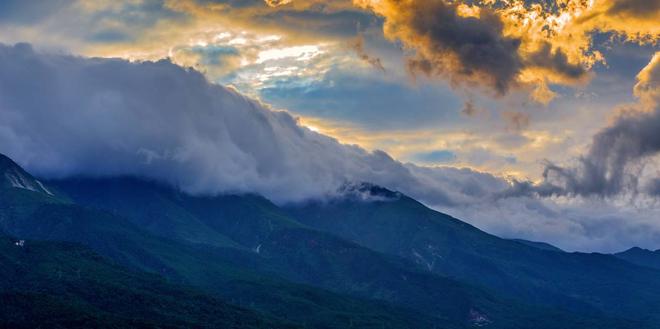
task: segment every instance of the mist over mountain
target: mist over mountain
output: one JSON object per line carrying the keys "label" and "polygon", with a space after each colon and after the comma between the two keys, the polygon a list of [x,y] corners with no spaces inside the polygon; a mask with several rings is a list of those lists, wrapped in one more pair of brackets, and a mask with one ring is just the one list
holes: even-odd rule
{"label": "mist over mountain", "polygon": [[[288,112],[275,110],[232,89],[208,82],[201,73],[163,60],[155,62],[131,62],[120,59],[87,58],[35,51],[29,44],[0,45],[0,149],[30,171],[43,178],[136,176],[161,182],[195,195],[214,195],[220,193],[258,193],[280,204],[333,197],[346,184],[369,182],[408,194],[430,206],[459,215],[479,227],[507,237],[549,241],[569,250],[592,250],[615,251],[637,245],[652,247],[660,241],[660,227],[652,222],[654,211],[636,212],[636,208],[603,207],[601,199],[578,199],[568,204],[557,204],[553,200],[526,193],[520,182],[513,185],[504,178],[466,168],[442,167],[426,167],[398,161],[383,151],[369,151],[355,145],[348,145],[304,127]],[[598,232],[607,226],[613,238],[601,239]]]}
{"label": "mist over mountain", "polygon": [[[278,202],[296,201],[334,194],[345,182],[366,181],[407,191],[440,204],[460,203],[507,186],[505,182],[492,176],[471,171],[437,168],[432,176],[418,172],[416,167],[398,162],[382,151],[370,152],[354,145],[344,145],[331,138],[302,127],[288,112],[274,110],[229,88],[209,83],[201,73],[175,65],[166,60],[155,62],[130,62],[118,59],[86,58],[35,52],[28,43],[12,46],[0,45],[0,90],[2,110],[0,114],[0,149],[34,173],[47,178],[78,176],[104,177],[134,175],[164,182],[194,194],[212,194],[224,192],[252,192],[261,194]],[[474,180],[481,182],[479,189],[460,187],[465,182],[472,185]]]}
{"label": "mist over mountain", "polygon": [[227,329],[660,329],[660,0],[120,0],[114,1],[58,0],[40,1],[0,0],[0,328]]}
{"label": "mist over mountain", "polygon": [[[656,284],[660,271],[610,255],[568,253],[495,237],[457,219],[428,208],[404,194],[366,183],[347,186],[335,198],[281,207],[256,194],[193,196],[164,184],[137,178],[72,178],[45,181],[41,190],[13,184],[9,174],[20,172],[25,182],[38,181],[11,160],[0,156],[5,184],[0,185],[0,229],[6,237],[0,245],[0,262],[13,271],[0,273],[15,284],[0,286],[0,293],[7,297],[14,316],[2,315],[4,323],[26,325],[20,317],[34,314],[38,320],[56,314],[48,323],[72,327],[106,320],[120,328],[139,322],[148,326],[185,327],[189,324],[234,323],[239,327],[304,327],[343,328],[352,326],[380,328],[530,328],[655,328],[658,319],[654,311],[660,303],[660,287]],[[151,311],[125,307],[133,303],[122,298],[160,302],[159,310],[169,315],[165,318]],[[74,316],[85,316],[87,322],[74,322]],[[39,311],[32,308],[33,303],[47,305]],[[125,287],[107,296],[103,291]],[[62,291],[66,291],[67,300],[61,300]]]}

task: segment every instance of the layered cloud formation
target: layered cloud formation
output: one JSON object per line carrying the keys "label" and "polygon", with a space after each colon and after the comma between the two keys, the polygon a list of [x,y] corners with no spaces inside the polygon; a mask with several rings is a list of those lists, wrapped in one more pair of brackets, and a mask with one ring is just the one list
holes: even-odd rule
{"label": "layered cloud formation", "polygon": [[402,190],[440,204],[456,204],[484,194],[484,187],[461,188],[462,180],[484,180],[484,186],[504,187],[504,182],[486,174],[448,168],[435,170],[431,173],[411,165],[404,165],[381,151],[369,152],[357,146],[345,145],[302,126],[288,112],[276,111],[231,89],[210,83],[198,72],[175,65],[168,61],[134,63],[116,59],[85,58],[37,53],[27,44],[0,47],[0,149],[36,174],[48,177],[136,175],[169,183],[191,193],[249,192],[262,194],[278,203],[331,196],[344,184],[366,181]]}
{"label": "layered cloud formation", "polygon": [[[595,35],[605,34],[614,39],[642,44],[656,44],[660,33],[660,0],[554,0],[550,1],[510,0],[333,0],[284,0],[216,1],[184,0],[179,1],[147,0],[120,2],[93,2],[74,0],[52,1],[38,8],[20,1],[7,0],[1,9],[6,15],[0,17],[0,24],[8,33],[0,38],[6,42],[38,39],[42,43],[62,45],[86,54],[152,60],[169,56],[178,64],[198,64],[218,77],[253,64],[266,36],[278,35],[282,40],[271,44],[280,48],[308,44],[329,46],[335,56],[340,57],[337,44],[351,41],[362,30],[382,30],[379,35],[402,44],[407,52],[407,66],[409,70],[445,80],[461,86],[481,86],[495,94],[502,95],[514,89],[527,91],[537,101],[547,103],[557,95],[550,85],[579,85],[591,77],[592,68],[598,64],[606,64],[606,58],[596,46]],[[378,54],[365,60],[377,67]],[[221,43],[223,34],[229,35],[233,44]],[[219,45],[226,48],[224,52],[212,51]],[[360,52],[357,44],[357,56],[365,59],[365,52]],[[334,64],[341,60],[334,57]]]}
{"label": "layered cloud formation", "polygon": [[[0,150],[34,173],[46,177],[135,175],[171,184],[189,193],[258,193],[281,203],[301,201],[306,199],[331,197],[346,184],[366,181],[401,191],[439,209],[447,211],[491,232],[505,236],[540,239],[556,243],[567,249],[612,250],[632,245],[653,246],[660,241],[660,226],[652,221],[656,213],[652,208],[640,213],[597,200],[565,198],[579,193],[563,193],[561,199],[539,197],[553,193],[538,193],[548,184],[536,185],[530,182],[513,184],[506,179],[473,170],[448,167],[428,167],[402,163],[381,151],[368,151],[356,145],[346,145],[303,126],[287,112],[277,111],[232,89],[209,83],[201,73],[175,65],[165,60],[154,62],[133,62],[117,59],[88,58],[38,53],[28,43],[0,47]],[[656,109],[641,107],[632,115],[623,115],[595,138],[594,146],[602,135],[623,136],[620,150],[625,159],[634,159],[654,153]],[[640,75],[636,91],[642,103],[657,98],[657,57]],[[639,124],[644,129],[623,129],[624,133],[608,133],[627,121]],[[648,195],[654,195],[658,189],[655,180],[646,181]],[[636,142],[645,142],[635,153],[623,152]],[[605,156],[606,163],[619,163],[609,156]],[[570,185],[552,185],[568,191]],[[597,223],[607,223],[608,230]],[[599,214],[589,209],[601,209]]]}

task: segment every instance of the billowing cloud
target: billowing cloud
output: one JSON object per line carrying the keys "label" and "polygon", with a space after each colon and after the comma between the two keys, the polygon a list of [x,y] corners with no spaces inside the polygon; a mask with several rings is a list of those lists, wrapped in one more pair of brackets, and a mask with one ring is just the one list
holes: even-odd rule
{"label": "billowing cloud", "polygon": [[209,83],[201,73],[181,67],[164,60],[156,62],[131,62],[115,59],[85,58],[37,53],[27,44],[0,47],[0,150],[36,174],[47,177],[136,175],[168,183],[193,193],[257,192],[280,203],[322,197],[335,193],[344,183],[366,181],[397,189],[444,204],[459,203],[469,199],[459,188],[449,189],[461,182],[456,176],[446,185],[440,168],[434,175],[434,181],[429,181],[426,173],[421,180],[419,167],[405,165],[381,151],[369,152],[357,146],[345,145],[302,126],[288,112],[276,111],[231,89]]}
{"label": "billowing cloud", "polygon": [[520,40],[503,36],[503,23],[492,11],[484,10],[480,18],[460,16],[458,10],[458,5],[439,0],[430,1],[380,1],[369,4],[375,11],[386,18],[384,29],[388,37],[399,40],[416,51],[415,55],[409,59],[408,65],[413,72],[421,72],[428,75],[445,75],[455,82],[467,81],[472,82],[483,81],[501,94],[507,92],[522,66],[518,51]]}
{"label": "billowing cloud", "polygon": [[[382,151],[368,151],[358,146],[342,144],[331,138],[306,128],[287,112],[276,111],[231,89],[210,83],[197,71],[180,67],[168,61],[140,62],[37,53],[27,43],[13,46],[0,46],[0,152],[8,155],[32,172],[45,177],[137,175],[174,185],[189,193],[256,192],[281,203],[332,196],[345,183],[367,181],[404,192],[429,205],[456,215],[479,227],[504,236],[543,239],[569,249],[610,250],[638,244],[649,247],[660,241],[660,227],[649,220],[653,212],[633,216],[625,209],[608,209],[606,214],[589,212],[593,205],[561,207],[549,199],[536,199],[529,193],[505,193],[513,190],[509,181],[485,172],[449,167],[429,167],[401,163]],[[599,223],[610,223],[620,237],[603,239],[607,232]],[[435,160],[450,153],[436,152],[428,155]]]}
{"label": "billowing cloud", "polygon": [[624,192],[637,193],[644,165],[643,161],[660,153],[660,52],[656,52],[649,64],[640,73],[634,91],[640,102],[638,104],[624,105],[619,110],[611,124],[596,134],[588,151],[585,155],[579,158],[576,166],[562,166],[548,162],[544,174],[546,183],[558,186],[552,193],[561,194],[612,196]]}

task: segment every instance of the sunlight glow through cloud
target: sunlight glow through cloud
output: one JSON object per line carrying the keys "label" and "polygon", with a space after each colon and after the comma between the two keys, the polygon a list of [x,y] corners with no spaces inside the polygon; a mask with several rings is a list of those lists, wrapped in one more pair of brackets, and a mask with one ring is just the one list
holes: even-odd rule
{"label": "sunlight glow through cloud", "polygon": [[321,47],[314,45],[306,45],[304,46],[297,46],[284,48],[274,49],[270,49],[259,52],[258,57],[256,63],[260,64],[267,61],[283,59],[288,58],[293,58],[300,61],[308,60],[325,52],[319,48]]}
{"label": "sunlight glow through cloud", "polygon": [[[540,184],[547,159],[567,168],[579,163],[599,133],[612,124],[619,113],[637,113],[629,109],[654,98],[657,82],[651,76],[656,70],[644,70],[650,84],[635,88],[637,75],[657,52],[660,38],[660,0],[562,0],[540,1],[516,0],[381,0],[163,1],[94,1],[71,0],[42,13],[38,21],[7,14],[0,22],[0,42],[11,45],[17,42],[31,42],[37,51],[71,54],[83,57],[122,58],[137,63],[164,60],[202,73],[210,82],[228,87],[299,119],[301,124],[344,143],[387,152],[395,159],[418,165],[466,168]],[[643,158],[644,176],[657,176],[658,157]],[[656,190],[660,192],[660,178]]]}

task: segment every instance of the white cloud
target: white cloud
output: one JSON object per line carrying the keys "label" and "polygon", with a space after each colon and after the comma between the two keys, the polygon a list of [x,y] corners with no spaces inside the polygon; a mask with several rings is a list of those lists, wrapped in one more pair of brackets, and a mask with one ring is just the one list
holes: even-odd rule
{"label": "white cloud", "polygon": [[370,152],[359,147],[340,144],[336,140],[303,127],[288,112],[276,111],[231,89],[208,83],[203,74],[183,68],[166,61],[133,63],[116,59],[97,59],[35,53],[29,45],[20,44],[13,47],[1,46],[0,54],[0,149],[33,172],[46,177],[130,175],[137,175],[170,183],[192,193],[257,192],[278,202],[285,202],[325,196],[333,193],[345,182],[367,181],[419,195],[443,198],[443,203],[454,203],[463,197],[462,192],[449,193],[439,184],[421,182],[414,167],[402,164],[381,151]]}
{"label": "white cloud", "polygon": [[637,212],[614,206],[595,208],[591,201],[580,204],[564,204],[548,199],[502,194],[511,187],[508,182],[496,176],[471,170],[442,167],[433,168],[401,163],[382,151],[368,151],[358,146],[344,144],[302,126],[288,112],[276,111],[231,89],[209,83],[201,73],[166,62],[132,62],[116,59],[87,58],[39,53],[24,43],[14,46],[0,46],[0,150],[37,175],[48,177],[136,175],[172,184],[192,193],[256,192],[280,203],[332,196],[344,183],[366,181],[401,191],[430,205],[454,214],[494,233],[547,240],[563,247],[602,250],[635,244],[646,246],[660,243],[660,225],[649,219],[653,211]]}

